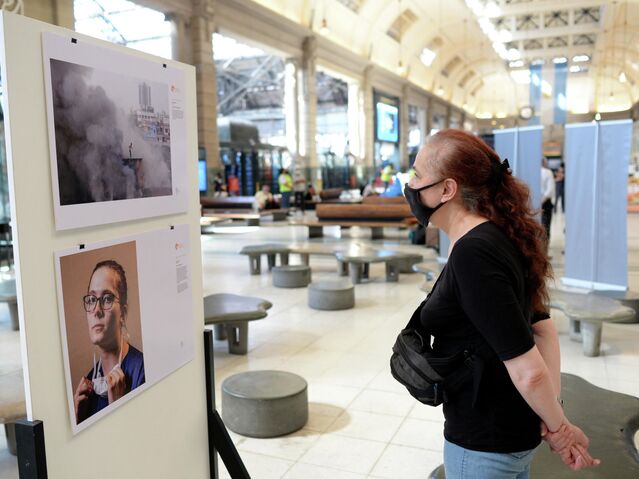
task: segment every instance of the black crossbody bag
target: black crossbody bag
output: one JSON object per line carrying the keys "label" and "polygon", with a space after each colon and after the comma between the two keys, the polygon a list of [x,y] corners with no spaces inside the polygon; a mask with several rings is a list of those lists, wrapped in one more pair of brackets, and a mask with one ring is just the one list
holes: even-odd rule
{"label": "black crossbody bag", "polygon": [[437,285],[436,281],[431,293],[413,314],[407,326],[400,332],[392,349],[393,353],[390,360],[391,373],[396,380],[406,387],[409,393],[419,401],[427,405],[436,406],[448,401],[472,376],[473,382],[473,407],[476,403],[483,366],[483,361],[479,353],[481,346],[477,348],[470,346],[449,357],[442,357],[435,355],[430,344],[430,333],[425,339],[424,332],[419,328],[421,312],[425,304]]}

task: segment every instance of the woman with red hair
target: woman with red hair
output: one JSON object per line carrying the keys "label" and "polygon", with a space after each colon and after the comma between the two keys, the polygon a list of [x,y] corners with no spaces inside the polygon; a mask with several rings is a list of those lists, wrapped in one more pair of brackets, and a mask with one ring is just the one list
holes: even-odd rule
{"label": "woman with red hair", "polygon": [[553,276],[545,249],[545,233],[532,208],[528,187],[510,174],[507,161],[501,162],[497,153],[475,135],[459,130],[448,129],[435,134],[420,151],[414,164],[415,176],[405,187],[405,195],[417,220],[426,227],[430,221],[444,231],[450,239],[449,259],[431,293],[418,309],[419,327],[433,336],[433,351],[437,356],[450,357],[464,350],[475,352],[483,366],[478,379],[477,373],[444,403],[445,427],[444,463],[447,479],[527,479],[534,452],[543,437],[568,466],[575,470],[600,464],[588,454],[588,437],[565,417],[561,404],[559,341],[548,313],[546,279]]}

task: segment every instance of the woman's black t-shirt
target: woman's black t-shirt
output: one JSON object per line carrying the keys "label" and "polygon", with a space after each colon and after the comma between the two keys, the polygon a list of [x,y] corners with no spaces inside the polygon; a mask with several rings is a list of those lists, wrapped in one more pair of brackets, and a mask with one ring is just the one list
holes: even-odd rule
{"label": "woman's black t-shirt", "polygon": [[532,327],[532,315],[525,313],[529,311],[525,272],[520,252],[493,222],[485,222],[475,227],[456,242],[447,263],[429,297],[421,306],[421,326],[433,336],[433,350],[438,355],[451,356],[466,348],[479,349],[484,365],[475,404],[474,400],[473,381],[467,381],[461,390],[443,405],[445,420],[444,435],[448,441],[471,450],[506,453],[533,449],[540,443],[540,419],[515,388],[503,363],[528,351],[534,346]]}

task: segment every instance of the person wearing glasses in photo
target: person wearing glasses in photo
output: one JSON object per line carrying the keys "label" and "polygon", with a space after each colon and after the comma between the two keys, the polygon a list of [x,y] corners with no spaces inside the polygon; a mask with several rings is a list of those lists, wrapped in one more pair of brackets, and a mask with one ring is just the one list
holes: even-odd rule
{"label": "person wearing glasses in photo", "polygon": [[120,264],[112,260],[98,262],[93,270],[86,295],[82,298],[91,342],[96,346],[99,358],[94,351],[93,367],[86,376],[81,378],[74,395],[76,423],[80,423],[97,412],[105,408],[145,382],[143,353],[129,343],[126,329],[127,301],[127,284],[125,272]]}

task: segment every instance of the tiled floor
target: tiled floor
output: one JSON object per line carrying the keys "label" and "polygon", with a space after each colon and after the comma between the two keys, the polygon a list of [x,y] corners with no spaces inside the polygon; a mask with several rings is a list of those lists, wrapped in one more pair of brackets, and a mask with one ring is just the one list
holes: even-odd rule
{"label": "tiled floor", "polygon": [[[424,278],[420,275],[401,275],[399,283],[385,283],[383,267],[373,264],[370,283],[356,285],[356,308],[335,313],[308,309],[306,289],[277,289],[272,286],[270,273],[250,277],[247,258],[236,254],[245,245],[266,242],[286,242],[306,239],[306,229],[286,226],[265,226],[203,237],[204,293],[229,292],[265,297],[274,303],[267,319],[250,323],[249,352],[246,356],[228,355],[225,342],[215,342],[217,399],[221,382],[229,375],[246,370],[265,369],[287,370],[302,375],[309,383],[310,419],[304,429],[285,437],[272,439],[250,439],[230,433],[252,477],[259,479],[281,478],[290,479],[423,478],[442,461],[442,437],[443,419],[440,408],[431,408],[415,402],[390,375],[388,363],[393,339],[425,295],[418,289]],[[639,324],[618,325],[606,324],[603,334],[603,355],[597,358],[585,358],[581,352],[581,345],[568,341],[566,320],[560,313],[552,312],[560,333],[563,371],[577,374],[599,386],[639,396]],[[371,242],[368,230],[354,228],[340,239],[337,228],[329,229],[324,241],[355,241],[419,252],[434,260],[434,252],[408,244],[406,232],[387,230],[387,240]],[[629,276],[631,289],[639,291],[639,214],[629,217]],[[563,274],[563,219],[560,214],[554,220],[551,252],[557,278]],[[335,260],[314,256],[311,260],[314,279],[337,277]],[[15,461],[7,453],[0,438],[0,478],[16,479]],[[18,336],[9,331],[8,318],[6,313],[0,317],[0,346],[16,343]],[[229,477],[222,465],[221,477]]]}

